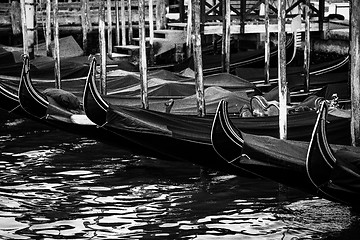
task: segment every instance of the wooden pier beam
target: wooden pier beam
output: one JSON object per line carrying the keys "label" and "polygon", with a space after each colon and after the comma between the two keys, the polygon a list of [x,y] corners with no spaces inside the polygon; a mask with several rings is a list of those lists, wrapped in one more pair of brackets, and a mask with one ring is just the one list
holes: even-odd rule
{"label": "wooden pier beam", "polygon": [[193,30],[192,36],[193,46],[194,65],[195,75],[195,89],[197,101],[198,116],[202,117],[206,115],[205,103],[204,90],[203,75],[202,58],[201,35],[200,30],[201,26],[200,11],[200,0],[191,1],[192,6]]}
{"label": "wooden pier beam", "polygon": [[140,72],[141,90],[141,98],[142,108],[147,109],[149,108],[148,95],[148,91],[147,70],[147,65],[146,48],[145,27],[145,4],[144,0],[139,0],[139,42],[140,46],[139,57],[139,68]]}
{"label": "wooden pier beam", "polygon": [[222,48],[222,71],[225,72],[229,73],[230,71],[230,37],[231,18],[230,13],[231,15],[230,4],[230,0],[224,0],[222,1],[223,5],[223,29]]}
{"label": "wooden pier beam", "polygon": [[351,65],[350,69],[351,91],[351,128],[352,146],[359,146],[360,138],[360,1],[350,1],[350,47]]}
{"label": "wooden pier beam", "polygon": [[285,8],[286,4],[286,0],[279,0],[278,3],[278,78],[279,100],[279,105],[280,109],[279,114],[279,135],[280,139],[287,139],[287,92],[286,69],[286,39],[285,24],[286,10]]}

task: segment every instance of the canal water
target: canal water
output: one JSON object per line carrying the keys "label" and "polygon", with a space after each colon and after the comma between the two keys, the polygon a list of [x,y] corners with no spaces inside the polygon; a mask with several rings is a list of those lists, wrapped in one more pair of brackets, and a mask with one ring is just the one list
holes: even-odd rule
{"label": "canal water", "polygon": [[269,181],[235,176],[213,171],[206,171],[197,166],[183,162],[171,162],[145,156],[117,147],[108,146],[97,141],[66,133],[40,125],[31,121],[18,118],[9,118],[1,111],[0,124],[0,239],[207,239],[357,239],[360,234],[360,215],[349,207],[305,194]]}

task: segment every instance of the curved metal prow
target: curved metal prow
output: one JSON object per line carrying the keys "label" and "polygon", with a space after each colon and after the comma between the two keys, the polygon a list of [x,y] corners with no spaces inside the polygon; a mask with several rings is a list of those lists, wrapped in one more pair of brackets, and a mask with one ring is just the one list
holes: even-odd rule
{"label": "curved metal prow", "polygon": [[296,30],[293,34],[295,39],[294,45],[293,54],[291,58],[286,64],[287,65],[291,63],[295,58],[297,51],[298,48],[301,47],[302,41],[301,36],[301,32],[296,32]]}
{"label": "curved metal prow", "polygon": [[46,117],[47,113],[47,108],[49,103],[46,97],[42,94],[33,86],[30,75],[30,61],[29,56],[24,54],[23,57],[23,64],[20,81],[18,92],[19,103],[24,110],[31,115],[36,116],[34,117],[41,118]]}
{"label": "curved metal prow", "polygon": [[91,121],[100,126],[106,123],[106,114],[109,107],[108,103],[102,98],[97,88],[96,83],[96,59],[97,58],[93,57],[90,66],[86,81],[83,97],[84,110],[87,116]]}
{"label": "curved metal prow", "polygon": [[220,157],[221,157],[227,162],[231,163],[241,157],[242,153],[242,149],[244,142],[242,138],[241,133],[237,130],[228,117],[228,104],[225,100],[221,100],[218,105],[218,107],[214,118],[212,127],[211,132],[211,141],[214,149]]}

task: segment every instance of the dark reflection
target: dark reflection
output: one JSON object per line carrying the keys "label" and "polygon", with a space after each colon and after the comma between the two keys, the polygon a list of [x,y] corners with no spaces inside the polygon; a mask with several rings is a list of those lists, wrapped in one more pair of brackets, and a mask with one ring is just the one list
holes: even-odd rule
{"label": "dark reflection", "polygon": [[45,128],[31,122],[16,120],[11,121],[7,120],[1,127],[0,141],[1,145],[0,172],[0,235],[2,239],[187,239],[351,239],[359,234],[359,217],[349,207],[312,197],[269,181],[238,177],[204,169],[189,163],[164,161],[136,154],[120,148],[110,147],[98,142],[49,128]]}

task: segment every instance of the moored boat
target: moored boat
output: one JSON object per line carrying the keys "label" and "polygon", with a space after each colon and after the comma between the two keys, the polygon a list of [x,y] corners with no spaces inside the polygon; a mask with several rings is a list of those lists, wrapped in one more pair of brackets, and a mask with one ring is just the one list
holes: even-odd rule
{"label": "moored boat", "polygon": [[[358,172],[358,156],[359,150],[349,146],[341,145],[328,144],[326,134],[331,137],[331,131],[326,131],[324,126],[326,119],[330,127],[332,123],[330,114],[325,120],[323,108],[325,101],[321,103],[320,112],[315,121],[313,131],[309,141],[304,141],[284,140],[267,136],[250,134],[242,131],[241,127],[235,126],[229,117],[227,112],[226,101],[219,102],[219,107],[212,126],[212,136],[211,138],[214,149],[224,162],[226,162],[235,169],[239,169],[239,176],[243,171],[247,171],[253,174],[320,197],[352,205],[359,205]],[[332,151],[336,152],[346,162],[350,155],[354,157],[347,163],[340,163],[338,167],[340,170],[334,171],[332,166],[335,164],[335,158],[330,155]],[[335,184],[333,186],[333,180],[337,180],[342,189]],[[347,152],[343,149],[352,149]],[[342,175],[338,174],[340,171]]]}
{"label": "moored boat", "polygon": [[[219,157],[214,150],[211,144],[211,128],[214,116],[213,114],[207,114],[203,117],[200,117],[195,114],[175,114],[122,105],[114,105],[106,101],[97,89],[95,78],[89,74],[85,89],[83,102],[84,106],[84,110],[89,119],[100,127],[118,135],[120,139],[126,139],[142,148],[151,150],[163,155],[163,158],[181,161],[189,161],[206,167],[213,168],[229,172],[233,172],[232,167],[223,161]],[[231,119],[235,125],[244,127],[248,132],[274,135],[278,135],[278,121],[276,116],[245,118],[239,117],[239,111],[234,111]],[[305,111],[292,114],[289,121],[291,139],[310,139],[313,126],[317,116],[315,111]],[[334,132],[341,128],[342,133],[339,138],[333,140],[343,141],[342,137],[348,132],[344,131],[349,125],[349,119],[334,117]]]}
{"label": "moored boat", "polygon": [[327,130],[328,106],[323,102],[319,110],[319,114],[309,146],[306,161],[306,168],[307,174],[312,183],[318,190],[322,194],[341,202],[351,205],[360,206],[360,148],[351,146],[339,145],[330,145],[328,141]]}

